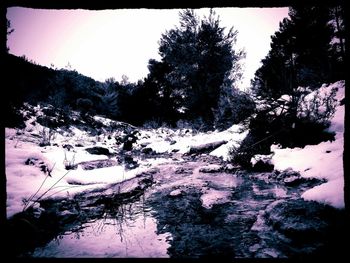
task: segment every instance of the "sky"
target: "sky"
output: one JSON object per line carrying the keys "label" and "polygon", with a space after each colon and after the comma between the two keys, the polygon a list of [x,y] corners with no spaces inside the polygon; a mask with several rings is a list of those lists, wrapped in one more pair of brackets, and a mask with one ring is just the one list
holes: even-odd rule
{"label": "sky", "polygon": [[[7,8],[7,17],[10,21],[14,32],[8,36],[7,45],[10,53],[19,56],[23,55],[41,65],[58,68],[65,68],[68,64],[80,73],[102,82],[112,77],[119,81],[125,74],[132,83],[146,77],[149,72],[147,66],[150,58],[161,60],[158,51],[161,34],[179,25],[179,9],[124,9],[92,11],[79,9],[73,10],[50,10],[15,7]],[[246,55],[244,61],[244,75],[239,87],[243,91],[248,87],[255,72],[261,64],[261,60],[266,56],[270,48],[271,35],[278,30],[279,22],[288,16],[288,8],[214,8],[216,14],[220,16],[221,26],[228,30],[232,27],[238,31],[236,47],[245,49]],[[195,9],[196,13],[202,17],[209,14],[209,8]]]}

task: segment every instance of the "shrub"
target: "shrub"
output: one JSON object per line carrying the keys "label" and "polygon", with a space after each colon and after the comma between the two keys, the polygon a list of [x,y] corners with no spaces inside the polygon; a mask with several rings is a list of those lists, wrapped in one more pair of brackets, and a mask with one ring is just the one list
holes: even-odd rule
{"label": "shrub", "polygon": [[254,112],[255,108],[255,103],[249,95],[243,92],[236,90],[232,90],[232,91],[220,96],[220,101],[219,99],[218,108],[214,112],[214,125],[216,129],[222,130],[226,129],[230,127],[234,124],[236,124],[246,119],[251,116]]}
{"label": "shrub", "polygon": [[40,148],[41,147],[47,146],[51,144],[51,140],[54,138],[55,134],[54,130],[51,130],[53,129],[43,127],[43,130],[39,132],[40,137],[41,135],[41,140],[39,144]]}

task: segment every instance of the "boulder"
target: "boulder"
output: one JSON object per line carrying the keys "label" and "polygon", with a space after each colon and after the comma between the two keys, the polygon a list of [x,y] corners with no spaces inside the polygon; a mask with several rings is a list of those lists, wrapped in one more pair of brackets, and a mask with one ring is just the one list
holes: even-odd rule
{"label": "boulder", "polygon": [[271,172],[274,170],[274,166],[271,160],[272,156],[273,155],[256,155],[252,157],[251,162],[252,166],[252,170],[256,172]]}
{"label": "boulder", "polygon": [[111,154],[107,148],[97,146],[95,147],[85,149],[88,153],[98,155],[105,155],[109,156]]}

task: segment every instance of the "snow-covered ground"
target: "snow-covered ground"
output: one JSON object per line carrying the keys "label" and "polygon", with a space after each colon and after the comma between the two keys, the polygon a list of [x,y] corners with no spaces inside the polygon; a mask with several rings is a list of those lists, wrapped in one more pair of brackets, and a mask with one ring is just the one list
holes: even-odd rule
{"label": "snow-covered ground", "polygon": [[336,97],[337,101],[336,111],[331,121],[331,126],[327,129],[336,133],[335,137],[335,141],[330,141],[322,142],[317,145],[308,145],[303,148],[283,149],[276,145],[271,145],[271,149],[274,153],[272,159],[276,170],[283,170],[290,168],[296,171],[300,172],[301,176],[306,177],[322,178],[327,180],[327,182],[306,191],[302,196],[305,200],[313,200],[329,204],[337,208],[344,208],[344,182],[343,161],[344,139],[344,118],[345,106],[339,104],[345,95],[345,81],[339,81],[328,86],[324,85],[318,91],[323,94],[330,94],[331,89],[336,87],[337,91]]}
{"label": "snow-covered ground", "polygon": [[[98,146],[108,149],[110,153],[116,153],[121,150],[121,145],[116,145],[116,137],[120,136],[120,131],[109,132],[98,135],[92,135],[81,127],[71,126],[67,129],[58,128],[53,131],[39,124],[35,118],[44,115],[41,106],[32,107],[28,105],[31,110],[22,110],[23,114],[29,116],[24,129],[5,128],[5,155],[7,187],[7,216],[9,217],[23,210],[27,206],[37,199],[71,197],[83,191],[99,188],[108,188],[109,184],[113,184],[132,178],[146,170],[159,164],[168,162],[172,159],[154,157],[138,161],[139,166],[135,169],[129,170],[115,157],[109,157],[105,155],[90,154],[85,149]],[[150,148],[157,153],[166,153],[177,152],[181,154],[189,151],[192,146],[223,140],[229,141],[218,149],[212,152],[213,155],[222,156],[227,159],[229,148],[233,145],[238,145],[248,132],[243,132],[241,125],[235,125],[223,132],[195,133],[188,129],[181,129],[175,130],[167,128],[161,128],[154,130],[138,129],[137,142],[133,145],[133,149],[140,150],[144,147]],[[114,165],[91,170],[84,170],[80,162],[108,160],[114,163]],[[96,115],[94,119],[108,126],[112,125],[113,121]],[[44,137],[50,141],[50,145],[42,147],[38,145],[44,141]],[[79,164],[75,170],[67,170],[65,166]]]}
{"label": "snow-covered ground", "polygon": [[[36,144],[31,142],[16,140],[16,130],[6,128],[5,156],[7,185],[7,216],[9,217],[18,212],[22,211],[25,203],[32,195],[36,194],[34,200],[44,194],[44,197],[67,197],[83,191],[95,188],[103,188],[108,187],[108,184],[120,182],[134,177],[148,167],[141,165],[137,168],[133,170],[126,170],[123,165],[118,165],[91,170],[83,170],[80,165],[74,170],[65,170],[65,164],[67,161],[76,164],[85,161],[108,159],[106,155],[96,155],[87,153],[84,149],[89,147],[75,148],[75,152],[71,152],[61,147],[53,146],[40,147]],[[48,170],[52,170],[50,174],[43,172],[41,167],[46,166]],[[56,138],[52,142],[57,142],[60,140]]]}
{"label": "snow-covered ground", "polygon": [[183,129],[174,130],[166,128],[161,128],[154,131],[141,131],[141,139],[138,144],[149,144],[146,146],[158,153],[171,152],[188,153],[191,147],[214,142],[225,140],[228,142],[211,152],[210,154],[215,156],[222,157],[226,160],[229,158],[229,151],[232,146],[238,147],[242,140],[245,138],[249,131],[244,129],[243,125],[238,124],[233,126],[226,130],[219,132],[218,131],[202,132],[195,134],[189,130]]}

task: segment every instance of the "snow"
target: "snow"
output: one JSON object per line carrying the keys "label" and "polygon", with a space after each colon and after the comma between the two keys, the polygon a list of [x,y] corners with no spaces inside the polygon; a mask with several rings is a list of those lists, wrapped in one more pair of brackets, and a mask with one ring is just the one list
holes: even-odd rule
{"label": "snow", "polygon": [[168,153],[176,151],[183,154],[189,152],[191,147],[201,145],[204,143],[211,143],[222,140],[227,140],[227,143],[219,147],[210,153],[211,155],[221,157],[225,160],[229,160],[229,150],[234,146],[238,146],[248,133],[241,124],[237,124],[224,131],[202,132],[195,134],[191,131],[187,129],[174,130],[165,128],[159,128],[153,132],[149,131],[140,131],[141,135],[138,144],[147,144],[147,147],[158,153]]}
{"label": "snow", "polygon": [[[161,164],[169,162],[183,161],[181,154],[188,153],[191,147],[222,140],[229,141],[209,154],[216,156],[220,156],[227,160],[229,159],[229,151],[232,146],[238,146],[248,133],[242,125],[234,125],[225,131],[197,132],[185,128],[181,129],[160,128],[156,129],[144,129],[138,128],[138,140],[132,147],[137,150],[147,147],[158,153],[173,153],[172,158],[149,158],[142,160],[138,160],[139,167],[130,171],[118,162],[117,157],[112,157],[91,154],[86,151],[87,148],[99,146],[106,148],[112,153],[118,152],[122,145],[117,145],[115,138],[124,134],[116,127],[126,125],[100,116],[94,116],[94,120],[110,127],[115,126],[115,131],[104,131],[99,135],[92,135],[84,127],[71,125],[67,128],[63,127],[55,129],[50,129],[37,122],[37,117],[45,115],[44,110],[46,106],[39,105],[34,107],[25,103],[21,113],[27,116],[24,129],[5,128],[5,155],[7,186],[7,216],[10,217],[24,209],[29,200],[34,201],[39,197],[43,199],[48,198],[64,198],[88,190],[108,188],[109,184],[115,184],[134,177],[146,170]],[[109,157],[117,165],[90,170],[85,170],[78,163],[101,160],[107,160]],[[49,146],[39,147],[43,140],[44,132],[49,142]],[[25,164],[29,157],[35,160],[35,164]],[[50,176],[41,169],[42,164],[50,171]],[[67,165],[78,166],[73,170],[67,170]],[[73,112],[74,118],[79,119],[79,113]]]}
{"label": "snow", "polygon": [[212,151],[210,154],[211,155],[223,158],[223,160],[227,161],[230,160],[230,150],[234,147],[239,147],[239,146],[246,136],[248,135],[249,131],[248,129],[244,129],[244,125],[238,124],[233,126],[227,130],[220,133],[217,139],[226,140],[229,142],[225,144]]}
{"label": "snow", "polygon": [[[72,126],[67,130],[63,131],[59,129],[56,130],[54,135],[51,139],[51,146],[39,147],[40,139],[40,131],[46,128],[37,123],[33,124],[35,120],[35,116],[31,116],[26,122],[26,127],[22,130],[5,128],[5,159],[7,187],[7,217],[11,217],[16,213],[21,212],[25,207],[26,202],[32,198],[33,201],[42,196],[42,199],[49,198],[60,198],[74,195],[81,192],[98,188],[102,189],[107,188],[109,184],[117,183],[134,177],[155,165],[169,161],[169,159],[161,158],[157,158],[145,161],[141,161],[138,168],[131,170],[126,170],[124,166],[119,165],[91,170],[84,170],[79,164],[76,170],[66,170],[65,164],[77,164],[83,162],[109,159],[104,155],[94,155],[89,153],[84,149],[98,145],[108,148],[110,152],[113,152],[113,148],[105,143],[100,142],[96,142],[96,136],[92,136],[76,127]],[[75,145],[79,142],[84,147],[74,147],[72,151],[62,148],[64,144]],[[40,165],[45,165],[50,172],[50,176],[42,171]],[[36,116],[42,114],[39,106],[34,108]],[[33,159],[35,164],[25,164],[28,159]]]}
{"label": "snow", "polygon": [[[42,139],[42,134],[47,128],[37,123],[35,117],[43,114],[41,106],[32,108],[33,114],[23,110],[23,114],[28,114],[29,118],[25,123],[26,127],[22,130],[17,129],[5,128],[5,158],[7,186],[7,216],[10,217],[23,210],[25,202],[31,198],[34,193],[38,192],[35,196],[34,200],[45,193],[44,198],[62,198],[68,195],[72,196],[83,191],[99,188],[106,189],[111,184],[117,183],[134,177],[146,170],[163,163],[173,162],[176,155],[181,162],[181,154],[188,153],[191,147],[222,140],[229,142],[212,151],[210,155],[221,157],[225,160],[230,160],[229,152],[232,147],[238,147],[249,131],[240,124],[223,131],[201,132],[196,133],[188,129],[176,129],[162,128],[150,130],[144,129],[139,129],[138,139],[133,148],[140,150],[146,145],[157,153],[166,153],[177,152],[172,159],[162,158],[139,160],[140,167],[129,171],[122,164],[91,170],[83,170],[79,164],[76,170],[66,170],[65,164],[77,164],[81,162],[109,159],[109,156],[89,154],[85,149],[90,147],[97,146],[105,147],[111,152],[116,152],[118,147],[115,142],[115,134],[102,134],[98,136],[93,135],[74,126],[69,127],[69,129],[58,129],[51,133],[51,145],[43,147],[38,146]],[[301,173],[303,177],[325,178],[327,182],[305,192],[302,196],[305,200],[314,200],[330,204],[339,208],[344,207],[343,192],[343,168],[342,164],[344,123],[344,105],[339,104],[331,121],[330,131],[336,132],[335,141],[331,142],[323,142],[317,145],[308,145],[304,148],[282,149],[275,145],[270,146],[273,152],[272,161],[278,171],[290,168]],[[228,193],[207,188],[201,199],[204,207],[210,207],[215,203],[227,202]],[[338,103],[344,98],[345,81],[340,81],[330,85],[323,85],[320,90],[320,94],[328,94],[333,88],[337,90],[336,98]],[[102,117],[95,117],[96,120],[111,126],[112,121]],[[192,175],[194,179],[199,179],[198,183],[203,184],[201,177],[207,177],[196,170],[196,175]],[[282,197],[286,195],[285,189],[276,189],[275,194]],[[82,147],[75,147],[70,151],[61,147],[65,145],[75,146],[79,143]],[[45,165],[50,172],[51,177],[41,169],[40,165]],[[29,157],[36,161],[34,165],[25,165]],[[233,178],[227,178],[227,182],[232,182]],[[108,135],[112,135],[110,139],[106,139]],[[214,184],[216,179],[211,178]]]}
{"label": "snow", "polygon": [[331,141],[322,142],[317,145],[308,145],[303,148],[288,148],[282,149],[276,145],[271,145],[271,151],[274,152],[272,160],[276,170],[284,170],[290,168],[300,173],[302,177],[311,178],[311,177],[327,179],[327,182],[319,186],[317,186],[304,192],[302,196],[305,200],[313,200],[328,204],[338,208],[344,208],[344,185],[343,158],[344,136],[344,106],[339,103],[344,97],[345,91],[345,81],[339,81],[330,85],[324,85],[319,89],[320,95],[329,94],[333,88],[337,89],[336,98],[338,103],[335,114],[331,120],[331,124],[328,130],[336,133],[335,137],[335,141]]}

